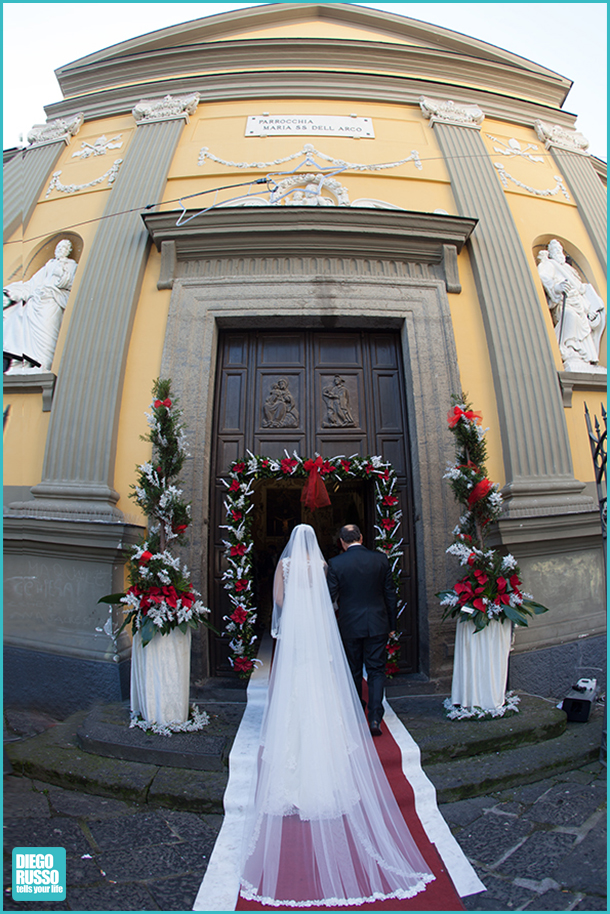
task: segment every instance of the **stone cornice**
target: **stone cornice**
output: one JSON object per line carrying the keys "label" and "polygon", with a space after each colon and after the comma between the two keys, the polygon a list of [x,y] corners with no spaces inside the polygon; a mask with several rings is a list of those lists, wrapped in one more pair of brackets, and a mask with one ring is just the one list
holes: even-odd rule
{"label": "stone cornice", "polygon": [[[444,49],[370,41],[293,38],[263,38],[188,45],[176,48],[162,48],[147,54],[138,53],[93,61],[89,57],[57,72],[64,96],[81,96],[111,88],[155,83],[168,77],[178,78],[189,75],[196,80],[216,75],[255,71],[269,68],[269,61],[273,61],[273,68],[283,75],[300,69],[311,75],[326,70],[408,78],[414,74],[420,79],[451,87],[474,87],[530,99],[553,108],[559,108],[565,99],[570,83],[562,77],[506,63],[448,51]],[[432,95],[446,94],[437,90]]]}
{"label": "stone cornice", "polygon": [[12,515],[9,507],[3,517],[4,543],[5,552],[22,554],[27,546],[27,554],[54,555],[66,555],[83,560],[101,560],[112,564],[123,561],[131,545],[135,544],[141,536],[143,527],[124,523],[105,523],[83,520],[32,517]]}
{"label": "stone cornice", "polygon": [[[227,208],[211,211],[181,226],[176,226],[180,212],[161,212],[142,216],[153,242],[165,255],[163,264],[175,267],[176,261],[185,261],[214,256],[218,257],[319,255],[390,259],[411,262],[444,264],[448,291],[458,291],[457,270],[451,260],[450,251],[460,252],[477,224],[477,219],[404,211],[391,211],[332,207],[319,208],[270,206],[251,208],[245,207]],[[171,284],[172,276],[161,277],[166,284]]]}
{"label": "stone cornice", "polygon": [[[451,97],[456,103],[480,105],[489,119],[497,119],[532,128],[536,120],[552,120],[569,129],[574,127],[576,115],[521,98],[512,97],[501,93],[413,78],[329,71],[321,67],[317,72],[260,70],[204,76],[167,77],[155,83],[155,90],[161,95],[178,95],[196,91],[201,95],[201,110],[205,111],[205,104],[241,100],[252,101],[253,111],[269,99],[316,99],[347,100],[361,106],[372,104],[394,104],[411,106],[419,110],[419,99],[422,95]],[[45,106],[48,117],[65,116],[83,110],[87,121],[130,113],[141,98],[150,93],[150,85],[139,84],[98,91]]]}

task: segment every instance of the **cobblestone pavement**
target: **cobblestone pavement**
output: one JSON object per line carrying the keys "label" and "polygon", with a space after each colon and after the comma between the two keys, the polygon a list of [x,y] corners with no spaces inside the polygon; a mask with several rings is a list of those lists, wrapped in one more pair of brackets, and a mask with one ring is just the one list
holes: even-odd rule
{"label": "cobblestone pavement", "polygon": [[[132,805],[122,801],[98,797],[11,775],[4,778],[4,910],[132,911],[149,910],[191,910],[223,817]],[[463,899],[466,910],[587,911],[606,910],[606,768],[599,763],[592,764],[533,784],[485,796],[442,805],[440,810],[488,891]],[[10,892],[12,847],[63,846],[67,852],[67,900],[51,904],[13,902]]]}
{"label": "cobblestone pavement", "polygon": [[481,797],[440,805],[440,811],[488,891],[463,899],[466,910],[474,911],[586,911],[607,910],[606,887],[607,828],[606,823],[606,768],[599,761],[542,781]]}

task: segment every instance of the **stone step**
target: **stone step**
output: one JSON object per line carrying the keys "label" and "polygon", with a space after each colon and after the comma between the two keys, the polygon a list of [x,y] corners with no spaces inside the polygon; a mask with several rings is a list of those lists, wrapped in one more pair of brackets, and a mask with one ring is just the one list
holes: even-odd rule
{"label": "stone step", "polygon": [[590,762],[599,760],[604,722],[601,710],[584,723],[569,722],[561,735],[538,743],[531,742],[512,748],[505,748],[468,758],[462,757],[449,762],[445,761],[430,763],[423,757],[422,762],[425,773],[436,788],[438,803],[448,803],[540,781],[555,774],[578,768]]}
{"label": "stone step", "polygon": [[532,743],[538,744],[558,737],[565,731],[567,720],[565,712],[557,708],[553,702],[523,693],[519,697],[519,713],[508,713],[503,717],[486,720],[467,719],[461,720],[448,720],[443,704],[444,696],[440,695],[398,696],[389,697],[391,706],[420,747],[423,762],[433,764],[444,761],[451,762],[487,753],[497,752]]}

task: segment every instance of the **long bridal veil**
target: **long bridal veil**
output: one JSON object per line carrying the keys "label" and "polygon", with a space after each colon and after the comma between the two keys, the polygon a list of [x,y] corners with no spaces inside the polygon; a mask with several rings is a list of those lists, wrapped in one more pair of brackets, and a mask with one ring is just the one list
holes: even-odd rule
{"label": "long bridal veil", "polygon": [[301,524],[294,529],[276,570],[275,601],[272,628],[278,640],[270,678],[268,702],[263,720],[257,769],[255,774],[244,842],[241,893],[245,898],[278,907],[340,906],[390,898],[410,898],[434,879],[409,832],[379,760],[347,664],[325,578],[325,564],[312,527]]}

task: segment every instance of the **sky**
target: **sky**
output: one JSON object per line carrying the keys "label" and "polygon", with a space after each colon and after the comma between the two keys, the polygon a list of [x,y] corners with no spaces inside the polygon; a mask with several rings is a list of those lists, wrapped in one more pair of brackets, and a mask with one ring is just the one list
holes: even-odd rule
{"label": "sky", "polygon": [[[31,126],[47,122],[43,106],[59,101],[62,96],[53,70],[80,57],[145,33],[204,16],[266,4],[241,2],[219,3],[81,3],[30,3],[3,3],[4,125],[3,145],[5,149],[24,144]],[[589,152],[606,161],[607,120],[607,3],[439,3],[369,2],[353,4],[386,11],[442,26],[499,46],[557,72],[575,82],[563,107],[579,117],[575,127],[590,140]]]}

